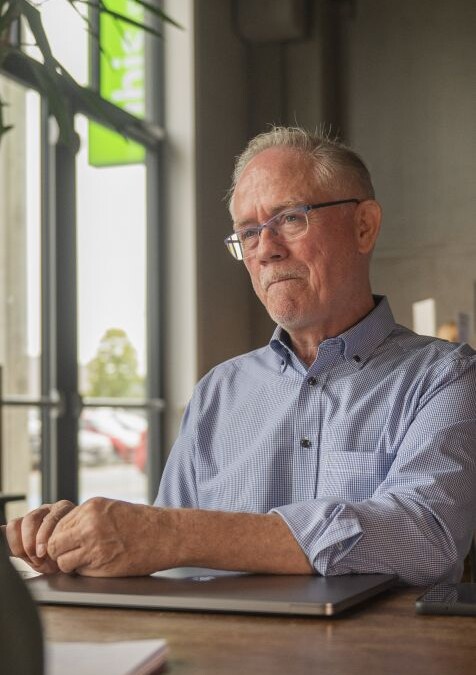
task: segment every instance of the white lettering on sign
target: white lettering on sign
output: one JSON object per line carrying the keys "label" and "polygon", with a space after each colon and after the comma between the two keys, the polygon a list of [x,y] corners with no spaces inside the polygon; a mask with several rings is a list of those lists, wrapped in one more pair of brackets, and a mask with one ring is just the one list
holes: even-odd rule
{"label": "white lettering on sign", "polygon": [[112,59],[111,64],[115,70],[120,71],[120,83],[119,88],[112,90],[110,94],[110,100],[129,112],[139,116],[144,115],[144,90],[143,86],[144,76],[144,59],[143,55],[144,41],[143,33],[134,29],[129,29],[124,31],[121,41],[121,46],[122,56],[116,57]]}

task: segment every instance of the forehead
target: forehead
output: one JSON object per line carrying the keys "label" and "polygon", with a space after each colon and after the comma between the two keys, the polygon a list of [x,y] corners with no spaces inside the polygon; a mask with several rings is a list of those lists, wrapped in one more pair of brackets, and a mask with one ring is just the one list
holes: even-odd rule
{"label": "forehead", "polygon": [[290,148],[269,148],[256,155],[246,166],[237,182],[231,206],[233,216],[236,221],[247,216],[256,209],[270,213],[278,206],[284,206],[288,204],[305,203],[321,198],[323,194],[317,178],[315,164],[312,157],[301,151]]}

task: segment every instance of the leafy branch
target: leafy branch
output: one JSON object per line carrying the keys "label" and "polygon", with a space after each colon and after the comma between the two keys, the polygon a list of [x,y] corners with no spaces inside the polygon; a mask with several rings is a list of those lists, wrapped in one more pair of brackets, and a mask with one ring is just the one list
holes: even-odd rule
{"label": "leafy branch", "polygon": [[[124,130],[115,117],[108,113],[108,107],[98,93],[90,88],[79,85],[67,70],[54,56],[43,25],[41,14],[32,0],[0,0],[0,71],[7,61],[15,62],[16,67],[29,74],[41,94],[47,99],[50,112],[56,118],[59,128],[60,140],[72,147],[77,147],[77,139],[70,107],[69,97],[65,95],[65,91],[70,92],[83,108],[91,112],[98,121],[113,127],[120,132]],[[78,12],[85,23],[90,34],[96,39],[96,35],[86,13],[80,11],[81,7],[94,8],[101,15],[107,15],[119,22],[140,29],[157,38],[163,34],[156,28],[157,19],[180,28],[182,27],[154,4],[152,0],[130,0],[145,11],[148,18],[144,23],[111,8],[106,0],[64,0]],[[39,50],[43,61],[37,61],[28,55],[14,37],[16,31],[20,32],[22,24],[26,24],[31,32],[35,45]],[[7,104],[0,95],[0,140],[13,127],[4,122],[4,110]]]}

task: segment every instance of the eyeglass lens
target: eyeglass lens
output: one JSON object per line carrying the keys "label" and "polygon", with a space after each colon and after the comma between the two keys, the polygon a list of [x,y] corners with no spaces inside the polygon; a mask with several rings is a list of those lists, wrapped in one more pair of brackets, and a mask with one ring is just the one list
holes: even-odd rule
{"label": "eyeglass lens", "polygon": [[[307,212],[303,209],[292,209],[278,214],[263,225],[245,228],[237,232],[229,238],[227,243],[229,251],[235,258],[240,259],[247,257],[252,254],[257,247],[261,233],[265,228],[270,230],[273,235],[285,241],[302,236],[307,232],[308,226]],[[238,257],[237,253],[241,253]]]}

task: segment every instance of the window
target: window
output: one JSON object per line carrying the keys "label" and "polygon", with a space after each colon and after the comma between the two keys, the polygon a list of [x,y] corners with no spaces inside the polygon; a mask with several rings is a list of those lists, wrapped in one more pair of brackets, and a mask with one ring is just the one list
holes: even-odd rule
{"label": "window", "polygon": [[[3,367],[0,412],[3,420],[1,489],[27,493],[29,502],[21,510],[59,498],[81,501],[95,494],[146,502],[155,497],[162,461],[161,456],[160,311],[160,241],[159,218],[161,129],[146,122],[131,124],[128,134],[132,142],[144,148],[144,162],[124,166],[92,167],[88,162],[89,121],[81,110],[72,110],[82,145],[77,155],[56,141],[55,127],[32,82],[20,79],[25,75],[7,70],[0,82],[2,92],[9,104],[6,120],[15,126],[4,138],[0,150],[0,227],[2,282],[0,292],[0,363]],[[85,30],[78,31],[78,17],[65,2],[52,1],[41,6],[48,35],[58,56],[81,82],[87,69]],[[147,63],[158,67],[160,44],[151,42],[147,50]],[[68,52],[75,55],[76,63],[66,63],[68,56],[61,53],[61,36],[68,34]],[[101,372],[105,340],[111,358]],[[73,36],[80,42],[71,50]],[[151,113],[151,121],[157,124],[158,116]],[[119,343],[124,351],[117,353]]]}

